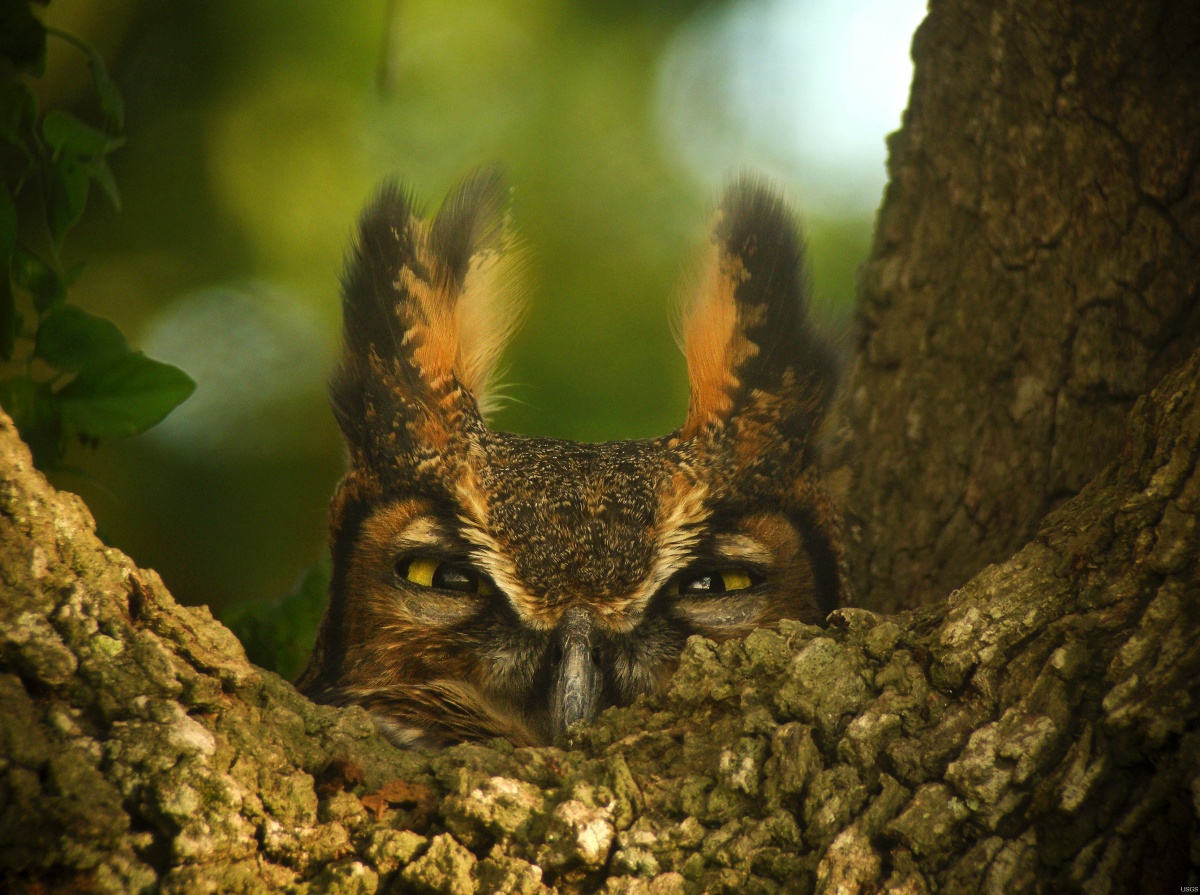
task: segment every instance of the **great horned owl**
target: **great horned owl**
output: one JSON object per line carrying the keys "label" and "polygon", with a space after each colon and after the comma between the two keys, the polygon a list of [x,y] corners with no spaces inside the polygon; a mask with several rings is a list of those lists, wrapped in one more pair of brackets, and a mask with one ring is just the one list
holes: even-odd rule
{"label": "great horned owl", "polygon": [[344,350],[331,386],[334,411],[348,447],[349,467],[331,502],[331,598],[300,688],[317,702],[364,705],[395,744],[426,747],[502,735],[519,744],[545,744],[574,723],[664,687],[690,634],[724,641],[783,618],[819,623],[841,600],[843,579],[834,516],[817,478],[815,435],[835,385],[833,356],[808,321],[803,246],[794,217],[774,190],[750,176],[732,182],[720,203],[707,264],[682,332],[692,396],[682,428],[660,438],[592,444],[492,431],[481,414],[499,353],[517,317],[512,300],[512,248],[499,177],[483,172],[466,180],[429,220],[421,216],[406,189],[386,183],[362,216],[343,278]]}

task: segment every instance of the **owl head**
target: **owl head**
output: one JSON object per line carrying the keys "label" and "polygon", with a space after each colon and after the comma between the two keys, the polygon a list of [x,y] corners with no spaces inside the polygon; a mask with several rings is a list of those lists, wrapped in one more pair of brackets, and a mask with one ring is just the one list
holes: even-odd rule
{"label": "owl head", "polygon": [[844,591],[835,519],[817,477],[817,433],[835,385],[833,355],[808,322],[803,243],[794,217],[776,191],[746,176],[728,186],[717,213],[704,272],[682,329],[691,397],[681,428],[655,439],[591,444],[493,431],[483,419],[496,360],[518,316],[513,298],[513,249],[499,177],[483,172],[466,180],[431,218],[422,215],[405,189],[386,183],[362,215],[344,273],[344,336],[341,360],[332,380],[332,405],[348,449],[349,467],[331,502],[331,597],[301,688],[317,701],[365,706],[395,743],[431,746],[502,735],[522,744],[546,743],[574,723],[664,687],[690,634],[725,641],[782,618],[821,623]]}

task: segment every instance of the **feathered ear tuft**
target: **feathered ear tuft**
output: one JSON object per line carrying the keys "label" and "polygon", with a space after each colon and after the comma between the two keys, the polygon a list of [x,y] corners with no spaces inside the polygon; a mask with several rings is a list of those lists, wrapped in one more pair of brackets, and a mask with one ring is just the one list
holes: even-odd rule
{"label": "feathered ear tuft", "polygon": [[393,182],[385,183],[362,215],[343,279],[343,354],[331,388],[334,410],[356,462],[380,462],[397,455],[401,439],[441,451],[448,439],[488,406],[489,387],[499,356],[520,318],[516,276],[520,261],[505,218],[505,191],[498,173],[484,170],[469,177],[446,199],[432,223],[423,219],[409,191]]}
{"label": "feathered ear tuft", "polygon": [[481,412],[488,414],[495,404],[492,388],[500,356],[523,318],[524,303],[521,285],[525,256],[513,233],[507,214],[504,188],[498,171],[485,169],[470,176],[443,204],[432,227],[431,242],[435,254],[444,259],[458,295],[455,324],[458,346],[456,375],[472,394]]}
{"label": "feathered ear tuft", "polygon": [[808,318],[808,285],[803,241],[797,220],[780,195],[761,179],[743,175],[727,186],[714,222],[712,241],[700,287],[686,315],[683,337],[691,390],[689,411],[680,436],[690,440],[706,430],[719,430],[740,414],[754,412],[768,416],[776,431],[790,439],[806,440],[821,418],[835,387],[836,371],[832,352],[814,331]]}

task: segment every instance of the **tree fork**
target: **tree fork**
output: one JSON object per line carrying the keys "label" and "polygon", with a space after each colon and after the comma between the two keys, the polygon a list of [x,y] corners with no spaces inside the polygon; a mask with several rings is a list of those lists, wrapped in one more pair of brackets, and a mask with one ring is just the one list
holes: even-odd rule
{"label": "tree fork", "polygon": [[694,638],[667,697],[606,712],[593,727],[575,731],[568,750],[468,744],[431,755],[395,751],[377,735],[362,710],[315,706],[276,676],[248,664],[238,642],[204,610],[177,605],[156,577],[98,541],[82,501],[47,485],[7,419],[0,422],[0,544],[5,596],[0,608],[0,873],[8,891],[163,892],[374,892],[398,878],[402,891],[459,892],[758,892],[983,891],[1133,891],[1150,880],[1160,891],[1195,882],[1200,849],[1194,793],[1200,791],[1200,582],[1196,573],[1200,544],[1200,352],[1134,406],[1120,460],[1046,520],[1034,540],[1007,562],[987,568],[943,604],[889,618],[858,609],[839,610],[828,630],[789,622],[719,646]]}

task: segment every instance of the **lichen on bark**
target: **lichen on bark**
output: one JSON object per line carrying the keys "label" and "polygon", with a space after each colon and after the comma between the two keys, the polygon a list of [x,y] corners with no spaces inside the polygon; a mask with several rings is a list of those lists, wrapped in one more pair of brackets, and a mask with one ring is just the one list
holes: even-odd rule
{"label": "lichen on bark", "polygon": [[941,605],[889,618],[859,609],[838,610],[824,629],[788,621],[721,645],[693,638],[667,695],[608,712],[555,748],[515,749],[500,740],[427,754],[397,751],[381,739],[362,710],[314,706],[278,677],[247,664],[236,640],[204,610],[177,606],[155,576],[97,541],[85,506],[44,482],[6,418],[0,426],[0,545],[6,597],[0,611],[0,874],[9,891],[150,892],[552,892],[666,893],[955,892],[1124,891],[1156,872],[1165,889],[1194,879],[1200,856],[1195,793],[1200,793],[1200,616],[1196,558],[1200,550],[1200,359],[1199,354],[1134,408],[1121,461],[1047,519],[1035,539],[1007,563],[988,568]]}

